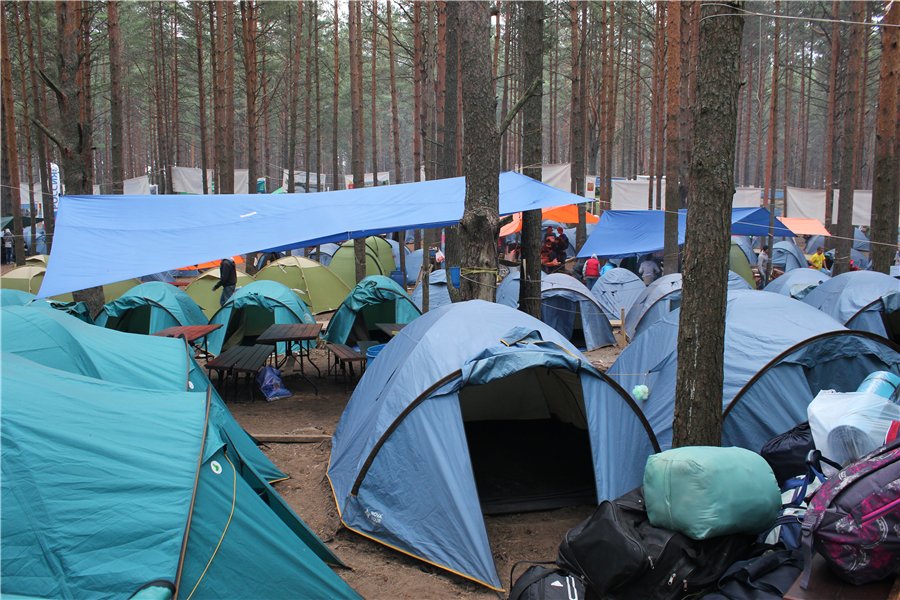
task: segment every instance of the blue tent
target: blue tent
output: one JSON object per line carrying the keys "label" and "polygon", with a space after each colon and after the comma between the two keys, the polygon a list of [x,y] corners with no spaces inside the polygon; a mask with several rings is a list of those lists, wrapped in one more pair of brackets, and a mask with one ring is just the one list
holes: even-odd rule
{"label": "blue tent", "polygon": [[277,481],[287,478],[259,449],[236,421],[210,383],[205,373],[193,359],[191,349],[181,340],[152,336],[137,336],[89,325],[72,316],[53,310],[41,310],[32,305],[25,307],[13,307],[0,310],[0,338],[4,352],[16,354],[45,366],[110,382],[150,389],[181,391],[188,390],[205,395],[209,390],[212,395],[210,425],[233,445],[233,456],[254,469],[265,481]]}
{"label": "blue tent", "polygon": [[[319,244],[319,252],[311,251],[308,258],[315,260],[324,266],[328,266],[332,258],[334,253],[340,246],[334,243]],[[303,250],[292,250],[290,254],[297,256],[303,256]]]}
{"label": "blue tent", "polygon": [[95,324],[101,327],[106,327],[131,333],[151,334],[164,329],[175,326],[206,325],[207,320],[201,309],[191,297],[175,286],[161,282],[147,282],[134,287],[117,299],[106,304],[95,319]]}
{"label": "blue tent", "polygon": [[328,342],[355,345],[360,341],[383,339],[386,335],[375,326],[380,323],[408,324],[420,316],[421,312],[405,290],[390,278],[379,275],[373,275],[365,278],[357,284],[338,309],[329,323],[325,338]]}
{"label": "blue tent", "polygon": [[[430,273],[429,282],[429,310],[433,310],[452,302],[449,292],[445,269],[439,269]],[[423,309],[422,300],[423,295],[421,281],[412,292],[411,297],[416,306],[421,310]]]}
{"label": "blue tent", "polygon": [[[675,273],[658,278],[644,289],[634,302],[631,308],[626,314],[624,326],[628,338],[632,339],[671,312],[680,307],[681,303],[682,273]],[[753,288],[739,275],[729,270],[727,286],[729,290],[749,290]]]}
{"label": "blue tent", "polygon": [[[549,326],[517,310],[480,300],[451,304],[423,315],[399,332],[367,370],[353,394],[334,433],[328,475],[343,524],[350,529],[400,551],[497,590],[501,587],[481,513],[519,511],[615,497],[640,484],[646,457],[656,449],[634,401],[596,369],[570,343]],[[616,391],[618,399],[598,402],[603,386]]]}
{"label": "blue tent", "polygon": [[406,281],[407,285],[415,284],[419,276],[421,270],[423,259],[423,249],[419,248],[409,253],[406,258]]}
{"label": "blue tent", "polygon": [[[68,196],[61,198],[54,239],[54,259],[48,267],[39,295],[50,296],[127,278],[269,248],[280,250],[336,242],[405,229],[442,227],[454,224],[463,216],[465,197],[465,178],[456,178],[308,194],[261,195],[226,195]],[[499,207],[501,215],[580,202],[584,199],[512,171],[499,176]]]}
{"label": "blue tent", "polygon": [[900,309],[900,281],[883,273],[866,271],[855,271],[842,274],[823,283],[803,298],[803,302],[824,312],[851,329],[866,331],[891,339],[900,340],[900,330],[896,314]]}
{"label": "blue tent", "polygon": [[746,257],[751,266],[756,266],[758,262],[758,257],[748,236],[736,235],[732,237],[732,243],[737,244]]}
{"label": "blue tent", "polygon": [[[611,211],[604,211],[597,226],[578,253],[578,257],[586,258],[592,255],[612,257],[639,254],[651,254],[664,248],[664,230],[665,212],[645,210],[639,211]],[[745,235],[761,235],[768,232],[769,212],[764,208],[736,208],[732,210],[731,229],[732,234]],[[679,213],[679,245],[683,244],[686,219],[686,211],[682,209]],[[794,236],[777,218],[775,224],[776,235]]]}
{"label": "blue tent", "polygon": [[[870,252],[870,242],[868,237],[858,227],[854,227],[854,241],[851,249],[861,252]],[[805,253],[810,254],[815,253],[820,247],[825,248],[825,241],[823,235],[812,235],[807,241],[805,247]]]}
{"label": "blue tent", "polygon": [[[864,270],[868,270],[872,267],[868,256],[862,252],[851,247],[850,254],[850,258],[855,266],[859,269]],[[834,260],[836,249],[832,249],[825,252],[825,256],[832,261]]]}
{"label": "blue tent", "polygon": [[[268,280],[257,280],[239,289],[210,319],[210,324],[222,324],[220,328],[209,334],[207,342],[209,353],[218,354],[234,346],[251,343],[272,324],[314,323],[315,319],[306,305],[291,289],[279,282]],[[285,343],[278,343],[278,352],[283,354],[286,350]]]}
{"label": "blue tent", "polygon": [[16,596],[65,598],[111,596],[130,597],[149,584],[155,588],[153,598],[189,597],[278,597],[293,589],[308,597],[351,598],[358,597],[318,556],[327,549],[317,537],[301,538],[270,507],[227,452],[225,439],[205,434],[209,396],[185,391],[134,388],[50,368],[18,356],[3,353],[2,544],[3,593]]}
{"label": "blue tent", "polygon": [[[390,236],[384,238],[388,243],[391,247],[391,251],[394,263],[393,268],[395,269],[399,269],[400,262],[400,258],[399,254],[400,250],[400,244]],[[408,256],[410,252],[408,248],[404,244],[403,249],[406,256]]]}
{"label": "blue tent", "polygon": [[765,291],[776,293],[792,297],[798,297],[798,295],[808,293],[809,290],[830,279],[830,276],[818,270],[810,268],[801,268],[792,270],[773,280],[765,287]]}
{"label": "blue tent", "polygon": [[[806,407],[821,389],[853,391],[869,373],[882,369],[900,374],[900,355],[895,346],[868,333],[849,330],[827,315],[782,295],[756,291],[731,291],[728,296],[725,326],[724,379],[722,392],[723,426],[722,445],[742,447],[758,451],[767,440],[807,419]],[[607,373],[628,391],[641,384],[649,387],[649,398],[640,405],[661,446],[665,449],[671,445],[677,363],[677,344],[680,310],[675,310],[638,336],[622,353]],[[603,388],[599,400],[617,401],[609,389]]]}
{"label": "blue tent", "polygon": [[[541,282],[541,320],[552,327],[567,339],[579,346],[582,342],[588,351],[606,346],[615,345],[616,341],[609,320],[597,299],[586,286],[571,276],[561,273],[547,275],[542,273]],[[519,307],[520,281],[520,271],[512,270],[497,288],[496,302],[514,308]]]}
{"label": "blue tent", "polygon": [[622,268],[614,268],[599,278],[591,290],[592,295],[597,298],[607,317],[612,320],[620,320],[622,309],[627,313],[636,300],[646,288],[642,279],[632,272]]}
{"label": "blue tent", "polygon": [[35,299],[35,295],[24,291],[6,288],[0,288],[0,306],[23,306],[29,303]]}
{"label": "blue tent", "polygon": [[805,268],[809,266],[806,258],[793,240],[775,242],[771,256],[772,266],[786,272],[800,268]]}

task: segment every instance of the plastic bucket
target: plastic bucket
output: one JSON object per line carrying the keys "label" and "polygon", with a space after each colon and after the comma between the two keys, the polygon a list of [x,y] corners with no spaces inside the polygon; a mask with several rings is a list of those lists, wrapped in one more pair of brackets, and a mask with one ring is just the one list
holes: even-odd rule
{"label": "plastic bucket", "polygon": [[891,399],[895,401],[894,396],[900,386],[900,377],[890,372],[884,371],[876,371],[868,375],[859,386],[857,392],[867,392],[875,394],[884,398]]}
{"label": "plastic bucket", "polygon": [[367,362],[366,364],[367,368],[371,366],[377,356],[380,352],[387,344],[379,344],[370,347],[366,352],[366,356]]}
{"label": "plastic bucket", "polygon": [[460,267],[448,267],[447,271],[448,270],[450,277],[451,282],[454,288],[459,288],[461,276],[460,271]]}
{"label": "plastic bucket", "polygon": [[405,275],[402,271],[398,269],[391,272],[389,277],[396,282],[401,288],[406,289],[406,279]]}

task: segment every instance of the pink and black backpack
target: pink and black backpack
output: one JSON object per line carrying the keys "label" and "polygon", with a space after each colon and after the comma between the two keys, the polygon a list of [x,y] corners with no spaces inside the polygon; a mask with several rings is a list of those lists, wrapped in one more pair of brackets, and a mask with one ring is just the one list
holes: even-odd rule
{"label": "pink and black backpack", "polygon": [[900,572],[900,439],[863,457],[829,478],[812,497],[802,527],[802,542],[805,566],[802,582],[804,588],[808,585],[814,549],[822,554],[832,571],[848,582],[859,585],[883,579]]}

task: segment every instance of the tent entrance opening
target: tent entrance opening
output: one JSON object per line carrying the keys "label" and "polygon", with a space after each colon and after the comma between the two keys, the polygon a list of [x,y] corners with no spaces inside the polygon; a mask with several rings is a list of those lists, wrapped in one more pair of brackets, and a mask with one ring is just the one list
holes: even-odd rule
{"label": "tent entrance opening", "polygon": [[222,347],[223,350],[239,345],[252,346],[255,342],[256,338],[275,322],[274,314],[269,309],[258,306],[249,305],[233,310],[226,329],[225,340]]}
{"label": "tent entrance opening", "polygon": [[470,456],[483,514],[491,514],[543,510],[583,504],[596,504],[596,488],[581,385],[577,374],[565,370],[537,367],[524,370],[483,385],[464,387],[460,392],[460,402]]}

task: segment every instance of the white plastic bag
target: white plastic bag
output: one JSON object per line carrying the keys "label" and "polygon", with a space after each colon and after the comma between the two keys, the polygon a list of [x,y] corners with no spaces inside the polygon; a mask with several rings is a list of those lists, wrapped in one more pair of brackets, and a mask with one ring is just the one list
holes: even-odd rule
{"label": "white plastic bag", "polygon": [[823,455],[844,465],[848,464],[889,441],[889,436],[896,423],[900,423],[900,406],[881,396],[867,392],[855,392],[841,393],[828,390],[819,393],[809,406],[807,411],[815,446]]}

